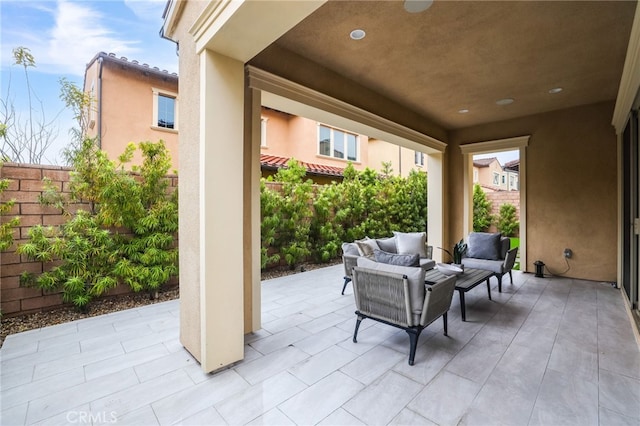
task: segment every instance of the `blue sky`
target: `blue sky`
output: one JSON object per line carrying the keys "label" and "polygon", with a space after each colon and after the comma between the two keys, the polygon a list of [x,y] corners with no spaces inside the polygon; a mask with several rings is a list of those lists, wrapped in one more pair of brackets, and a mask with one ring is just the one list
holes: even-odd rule
{"label": "blue sky", "polygon": [[23,68],[13,64],[12,49],[19,46],[29,47],[36,60],[36,68],[29,68],[29,77],[34,91],[41,100],[48,120],[57,117],[58,137],[47,153],[48,163],[62,164],[59,153],[68,141],[68,131],[74,124],[70,114],[59,99],[59,78],[64,77],[82,87],[86,64],[99,52],[113,53],[172,72],[178,72],[178,60],[175,49],[175,44],[159,37],[166,0],[104,0],[100,1],[54,0],[36,1],[14,0],[1,0],[0,5],[0,97],[7,99],[7,89],[10,83],[9,99],[13,100],[17,110],[23,115],[27,113],[25,80]]}

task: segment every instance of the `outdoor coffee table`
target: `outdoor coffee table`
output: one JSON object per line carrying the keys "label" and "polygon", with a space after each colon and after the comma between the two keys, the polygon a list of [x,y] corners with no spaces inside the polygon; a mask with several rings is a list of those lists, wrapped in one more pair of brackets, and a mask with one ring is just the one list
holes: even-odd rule
{"label": "outdoor coffee table", "polygon": [[[489,278],[495,274],[487,270],[469,268],[465,268],[464,273],[457,275],[455,288],[459,293],[462,321],[466,321],[465,297],[464,294],[486,280],[489,300],[491,300],[491,296]],[[435,269],[433,269],[426,272],[425,277],[425,284],[433,284],[448,277]]]}

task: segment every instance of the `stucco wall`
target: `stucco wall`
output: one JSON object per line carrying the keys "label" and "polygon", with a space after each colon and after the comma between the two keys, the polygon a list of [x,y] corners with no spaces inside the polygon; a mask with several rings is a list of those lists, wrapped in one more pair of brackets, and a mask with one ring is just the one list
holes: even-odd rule
{"label": "stucco wall", "polygon": [[[261,147],[261,153],[275,156],[290,157],[309,163],[326,165],[343,168],[347,165],[348,161],[324,156],[318,154],[317,142],[318,126],[316,121],[305,118],[268,109],[262,109],[261,117],[267,118],[267,147]],[[368,163],[368,137],[364,135],[358,135],[359,149],[359,161],[352,163],[357,170],[363,170]]]}
{"label": "stucco wall", "polygon": [[[179,80],[179,91],[181,99],[188,99],[188,102],[182,102],[178,113],[180,122],[180,143],[179,147],[180,163],[180,178],[179,187],[181,202],[179,208],[179,232],[183,240],[189,242],[181,247],[180,286],[181,305],[189,308],[180,310],[180,318],[181,326],[180,341],[196,358],[200,359],[201,342],[200,325],[200,286],[198,261],[188,264],[183,260],[200,258],[200,218],[199,213],[200,193],[199,173],[200,169],[199,138],[200,120],[199,116],[200,96],[200,69],[199,58],[195,51],[195,44],[192,37],[188,32],[189,28],[207,4],[206,2],[185,2],[180,25],[179,25],[173,38],[179,42],[180,48],[179,64],[180,74],[184,77]],[[183,78],[188,75],[192,78]]]}
{"label": "stucco wall", "polygon": [[570,262],[571,268],[564,276],[594,280],[615,281],[617,265],[617,179],[616,136],[611,123],[614,102],[605,102],[449,132],[448,189],[450,196],[448,239],[452,241],[461,238],[463,226],[462,171],[462,156],[458,145],[531,134],[526,158],[527,240],[527,271],[534,271],[533,262],[538,259],[543,261],[552,272],[562,272],[567,268],[562,253],[564,248],[572,248],[574,255]]}
{"label": "stucco wall", "polygon": [[[178,141],[178,132],[182,126],[178,121],[178,129],[163,129],[152,126],[154,102],[152,88],[172,93],[178,92],[178,87],[173,78],[160,78],[151,73],[145,75],[139,70],[124,69],[117,64],[105,60],[103,64],[102,79],[102,99],[101,108],[102,112],[101,145],[102,149],[108,153],[110,159],[115,159],[122,154],[129,142],[153,141],[164,140],[172,158],[172,170],[177,170],[179,162]],[[90,91],[92,82],[94,86],[94,96],[96,100],[95,110],[96,124],[88,133],[92,136],[97,135],[98,127],[97,119],[99,90],[98,81],[98,64],[96,60],[87,72],[85,91]],[[141,164],[142,156],[138,151],[132,160],[132,164]],[[179,113],[181,105],[178,98],[177,108]]]}

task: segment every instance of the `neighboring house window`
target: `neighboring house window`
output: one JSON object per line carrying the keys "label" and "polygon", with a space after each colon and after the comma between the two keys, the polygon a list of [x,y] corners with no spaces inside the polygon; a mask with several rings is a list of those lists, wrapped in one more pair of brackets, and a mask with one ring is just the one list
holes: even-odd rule
{"label": "neighboring house window", "polygon": [[502,183],[503,185],[506,184],[506,176],[504,175],[502,175]]}
{"label": "neighboring house window", "polygon": [[152,127],[177,130],[178,129],[177,114],[177,109],[178,103],[177,94],[160,90],[152,87],[154,101],[153,110],[153,118]]}
{"label": "neighboring house window", "polygon": [[478,170],[474,170],[473,173],[473,178],[474,184],[476,181],[477,183],[479,179],[479,175]]}
{"label": "neighboring house window", "polygon": [[328,127],[323,125],[319,125],[318,136],[318,154],[340,159],[345,159],[351,161],[357,161],[358,155],[358,144],[357,135],[340,130]]}
{"label": "neighboring house window", "polygon": [[261,118],[261,147],[267,147],[267,126],[268,118]]}
{"label": "neighboring house window", "polygon": [[424,166],[424,153],[417,151],[415,151],[414,156],[416,165],[422,167]]}
{"label": "neighboring house window", "polygon": [[493,184],[495,185],[499,185],[499,173],[494,172],[493,175]]}

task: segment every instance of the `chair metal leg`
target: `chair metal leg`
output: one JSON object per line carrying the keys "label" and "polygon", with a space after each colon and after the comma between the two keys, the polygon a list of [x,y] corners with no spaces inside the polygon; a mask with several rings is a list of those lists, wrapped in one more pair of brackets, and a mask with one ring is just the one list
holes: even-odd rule
{"label": "chair metal leg", "polygon": [[487,287],[488,295],[489,300],[492,300],[491,294],[490,283],[490,278],[487,278],[486,283],[487,283]]}
{"label": "chair metal leg", "polygon": [[448,336],[448,312],[446,312],[442,315],[443,321],[444,335],[447,336]]}
{"label": "chair metal leg", "polygon": [[341,295],[342,294],[343,296],[347,285],[351,280],[351,278],[345,276],[344,279],[345,280],[344,283],[342,291]]}
{"label": "chair metal leg", "polygon": [[496,277],[498,281],[498,288],[499,292],[502,292],[502,275],[500,274],[496,274]]}
{"label": "chair metal leg", "polygon": [[410,365],[414,365],[414,361],[417,345],[418,339],[421,331],[422,330],[413,328],[409,328],[405,330],[408,334],[410,339],[410,353],[408,363]]}
{"label": "chair metal leg", "polygon": [[355,327],[353,338],[353,343],[357,343],[357,335],[359,328],[361,322],[363,318],[359,316],[358,317]]}

